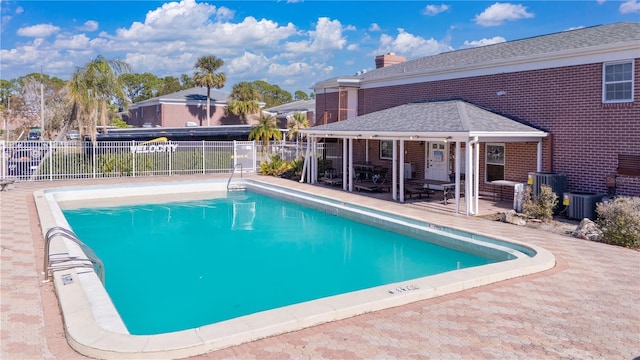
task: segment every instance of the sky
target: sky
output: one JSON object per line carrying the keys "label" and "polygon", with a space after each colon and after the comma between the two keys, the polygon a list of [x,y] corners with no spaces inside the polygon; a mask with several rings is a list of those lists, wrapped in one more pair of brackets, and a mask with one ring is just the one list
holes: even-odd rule
{"label": "sky", "polygon": [[409,60],[443,52],[532,37],[584,27],[621,22],[640,22],[640,0],[530,1],[323,1],[319,0],[229,1],[22,1],[0,0],[1,19],[0,48],[0,79],[8,80],[39,71],[68,81],[72,73],[98,56],[127,61],[133,73],[151,73],[159,77],[193,75],[198,57],[213,55],[225,61],[219,71],[225,73],[227,81],[222,91],[230,92],[234,84],[243,81],[263,80],[293,93],[299,89],[310,94],[313,83],[331,78],[374,69],[376,56],[391,52],[404,56]]}

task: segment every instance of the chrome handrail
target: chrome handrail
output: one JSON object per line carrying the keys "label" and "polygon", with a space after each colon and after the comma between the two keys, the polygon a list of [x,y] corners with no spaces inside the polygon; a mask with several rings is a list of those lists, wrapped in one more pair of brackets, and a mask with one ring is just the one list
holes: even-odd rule
{"label": "chrome handrail", "polygon": [[226,186],[227,192],[229,189],[230,183],[235,173],[237,167],[240,166],[240,175],[242,179],[243,169],[243,167],[241,163],[239,163],[235,165],[231,173]]}
{"label": "chrome handrail", "polygon": [[[59,236],[70,240],[82,247],[93,251],[85,244],[70,230],[59,226],[56,226],[51,228],[47,231],[45,236],[44,272],[44,282],[49,281],[49,267],[51,263],[49,258],[50,252],[50,245],[51,241],[54,237]],[[95,271],[104,285],[104,263],[94,254],[94,259],[90,259],[90,254],[84,254],[88,257],[87,259],[75,258],[70,258],[56,259],[56,263],[71,261],[89,261],[92,265],[97,265],[100,271]],[[58,269],[60,270],[84,266],[80,264],[76,264],[75,265],[71,265]]]}

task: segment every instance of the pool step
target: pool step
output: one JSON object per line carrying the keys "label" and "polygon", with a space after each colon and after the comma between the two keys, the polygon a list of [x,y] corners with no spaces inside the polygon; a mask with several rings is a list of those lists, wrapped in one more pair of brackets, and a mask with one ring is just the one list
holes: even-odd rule
{"label": "pool step", "polygon": [[246,186],[242,184],[230,184],[227,189],[229,191],[242,191],[246,190]]}

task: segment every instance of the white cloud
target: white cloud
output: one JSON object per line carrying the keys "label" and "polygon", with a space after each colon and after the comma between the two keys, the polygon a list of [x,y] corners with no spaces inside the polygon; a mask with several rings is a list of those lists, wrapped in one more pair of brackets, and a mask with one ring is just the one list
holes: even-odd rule
{"label": "white cloud", "polygon": [[313,70],[311,66],[305,63],[301,62],[296,62],[283,65],[275,63],[270,64],[268,68],[268,74],[270,75],[284,77],[296,77],[302,75],[306,75],[311,74]]}
{"label": "white cloud", "polygon": [[584,26],[577,26],[573,27],[570,27],[564,30],[564,31],[568,31],[580,29],[584,28]]}
{"label": "white cloud", "polygon": [[346,30],[353,30],[352,26],[343,27],[339,20],[331,20],[326,17],[320,17],[314,30],[308,32],[309,39],[296,42],[289,42],[285,44],[285,49],[288,51],[300,53],[311,52],[316,52],[330,50],[341,50],[346,44],[346,40],[341,33]]}
{"label": "white cloud", "polygon": [[627,0],[620,5],[619,10],[622,14],[633,13],[640,12],[640,2],[637,0]]}
{"label": "white cloud", "polygon": [[400,28],[398,30],[398,34],[395,38],[385,34],[381,35],[379,48],[372,55],[378,55],[390,52],[394,52],[401,56],[405,56],[408,58],[413,58],[437,54],[446,51],[454,50],[449,44],[439,42],[433,38],[427,39],[408,33],[404,29]]}
{"label": "white cloud", "polygon": [[82,49],[86,50],[90,45],[90,39],[82,33],[77,35],[73,35],[68,37],[64,37],[60,36],[53,42],[53,47],[57,49],[63,49],[67,50],[72,49]]}
{"label": "white cloud", "polygon": [[427,5],[423,11],[423,14],[430,16],[433,16],[446,11],[449,9],[449,5],[440,4],[442,5]]}
{"label": "white cloud", "polygon": [[97,30],[99,26],[98,22],[91,20],[87,20],[82,26],[78,27],[77,26],[77,30],[83,31],[87,31],[92,32]]}
{"label": "white cloud", "polygon": [[22,14],[24,12],[24,8],[20,6],[18,6],[15,11],[15,14],[18,15]]}
{"label": "white cloud", "polygon": [[480,40],[470,41],[465,41],[464,43],[464,47],[477,47],[495,44],[498,43],[506,42],[506,39],[502,37],[498,36],[497,36],[490,39],[488,39],[484,38]]}
{"label": "white cloud", "polygon": [[248,52],[244,52],[242,56],[234,58],[227,64],[225,64],[226,72],[230,74],[241,74],[249,72],[251,74],[264,72],[264,70],[270,62],[268,58],[263,55],[260,55]]}
{"label": "white cloud", "polygon": [[476,23],[482,26],[496,26],[501,25],[506,21],[514,21],[526,18],[533,18],[534,14],[527,11],[526,7],[519,4],[501,3],[496,3],[485,9],[481,14],[476,15],[475,20]]}
{"label": "white cloud", "polygon": [[369,31],[376,32],[382,31],[381,30],[380,26],[376,23],[372,23],[369,27]]}
{"label": "white cloud", "polygon": [[60,31],[59,27],[49,24],[41,24],[33,26],[24,27],[17,30],[17,34],[21,36],[28,37],[41,38],[45,38],[50,36]]}

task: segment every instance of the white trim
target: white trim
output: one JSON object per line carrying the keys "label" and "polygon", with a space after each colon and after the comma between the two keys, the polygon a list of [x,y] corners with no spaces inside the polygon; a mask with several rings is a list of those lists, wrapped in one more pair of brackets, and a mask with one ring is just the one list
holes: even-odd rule
{"label": "white trim", "polygon": [[[633,59],[627,59],[618,61],[604,62],[602,65],[602,104],[623,103],[629,103],[634,102],[635,71],[635,63]],[[631,95],[629,99],[611,100],[606,100],[606,85],[613,83],[626,83],[629,81],[621,81],[606,83],[606,70],[607,66],[626,64],[630,63],[631,64]]]}

